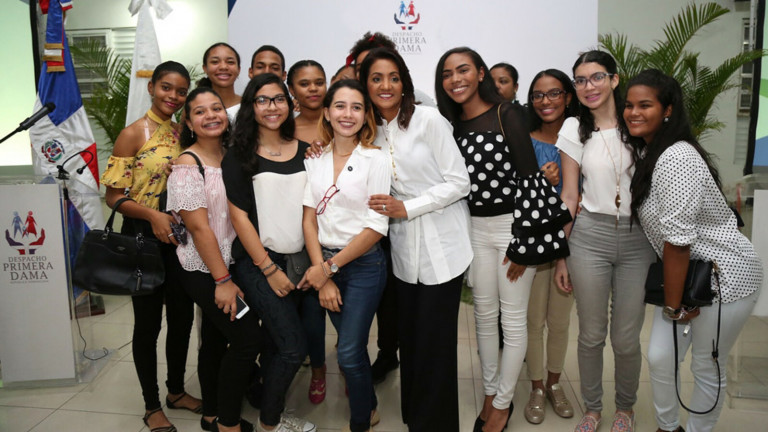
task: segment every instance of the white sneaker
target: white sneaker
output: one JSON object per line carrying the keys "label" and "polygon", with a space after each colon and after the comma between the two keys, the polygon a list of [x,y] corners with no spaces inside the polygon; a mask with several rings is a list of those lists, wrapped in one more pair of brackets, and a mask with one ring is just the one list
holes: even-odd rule
{"label": "white sneaker", "polygon": [[[280,423],[276,429],[280,432],[316,432],[318,428],[314,424],[304,419],[294,416],[286,414],[282,414]],[[283,429],[279,429],[282,427]]]}

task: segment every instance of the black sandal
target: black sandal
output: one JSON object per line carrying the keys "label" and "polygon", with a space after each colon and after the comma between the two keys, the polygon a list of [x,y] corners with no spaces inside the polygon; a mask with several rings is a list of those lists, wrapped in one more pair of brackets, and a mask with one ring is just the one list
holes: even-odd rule
{"label": "black sandal", "polygon": [[[163,426],[155,428],[150,429],[150,432],[178,432],[175,426],[171,424],[170,426]],[[144,415],[143,421],[147,427],[149,427],[148,420],[151,416],[159,412],[162,412],[162,408],[157,408],[152,410]]]}
{"label": "black sandal", "polygon": [[170,409],[185,409],[197,414],[202,414],[203,410],[203,406],[202,403],[193,409],[187,407],[177,406],[175,404],[188,395],[185,391],[179,397],[172,401],[166,397],[166,406]]}

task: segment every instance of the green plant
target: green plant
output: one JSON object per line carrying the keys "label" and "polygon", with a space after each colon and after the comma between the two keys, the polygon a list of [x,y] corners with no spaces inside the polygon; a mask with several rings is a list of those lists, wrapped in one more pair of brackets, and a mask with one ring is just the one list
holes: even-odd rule
{"label": "green plant", "polygon": [[[85,69],[98,79],[92,91],[90,98],[84,99],[83,103],[87,113],[106,134],[107,142],[100,144],[99,151],[110,153],[119,133],[126,127],[125,123],[130,85],[131,60],[119,56],[110,48],[93,40],[71,45],[70,50],[77,65]],[[187,66],[193,85],[204,73],[196,66]]]}
{"label": "green plant", "polygon": [[106,144],[110,152],[118,135],[125,126],[125,122],[130,84],[131,61],[115,54],[113,50],[96,41],[92,40],[77,44],[73,44],[70,48],[77,65],[83,68],[99,79],[98,83],[93,86],[92,97],[82,100],[86,111],[105,132],[108,140]]}
{"label": "green plant", "polygon": [[697,137],[702,138],[713,131],[722,129],[724,124],[709,113],[717,96],[726,91],[740,86],[731,80],[732,75],[744,65],[768,54],[768,50],[764,51],[756,50],[743,52],[727,59],[714,69],[699,63],[699,53],[686,50],[686,46],[699,30],[730,11],[714,2],[700,5],[689,4],[670,22],[665,25],[663,31],[666,39],[654,41],[650,49],[642,49],[630,43],[624,34],[606,34],[598,36],[600,45],[616,59],[622,87],[621,92],[625,94],[627,82],[641,71],[650,68],[655,68],[677,79],[681,86],[685,97],[685,106],[690,118],[694,133]]}

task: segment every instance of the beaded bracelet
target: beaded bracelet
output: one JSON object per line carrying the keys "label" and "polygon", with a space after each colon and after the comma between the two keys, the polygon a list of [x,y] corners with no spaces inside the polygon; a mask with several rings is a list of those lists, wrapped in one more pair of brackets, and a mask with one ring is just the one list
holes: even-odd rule
{"label": "beaded bracelet", "polygon": [[276,264],[273,260],[270,264],[262,269],[260,269],[263,274],[269,269],[274,266],[276,266]]}
{"label": "beaded bracelet", "polygon": [[274,262],[273,261],[273,265],[275,265],[275,269],[270,272],[271,273],[265,274],[263,275],[267,278],[268,278],[275,274],[278,270],[282,270],[282,268],[278,265],[274,264]]}

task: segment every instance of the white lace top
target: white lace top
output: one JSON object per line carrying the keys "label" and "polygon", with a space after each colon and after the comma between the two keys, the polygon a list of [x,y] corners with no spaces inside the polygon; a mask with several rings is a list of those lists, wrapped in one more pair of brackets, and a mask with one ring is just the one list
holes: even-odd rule
{"label": "white lace top", "polygon": [[[167,208],[175,212],[182,210],[191,211],[202,208],[207,209],[209,225],[215,236],[224,262],[228,265],[232,262],[231,253],[231,248],[236,235],[230,219],[221,168],[204,166],[205,174],[204,180],[197,165],[175,165],[171,174],[168,179],[168,197]],[[177,253],[181,266],[188,271],[198,271],[210,273],[197,251],[191,233],[188,233],[188,244],[177,246]]]}

